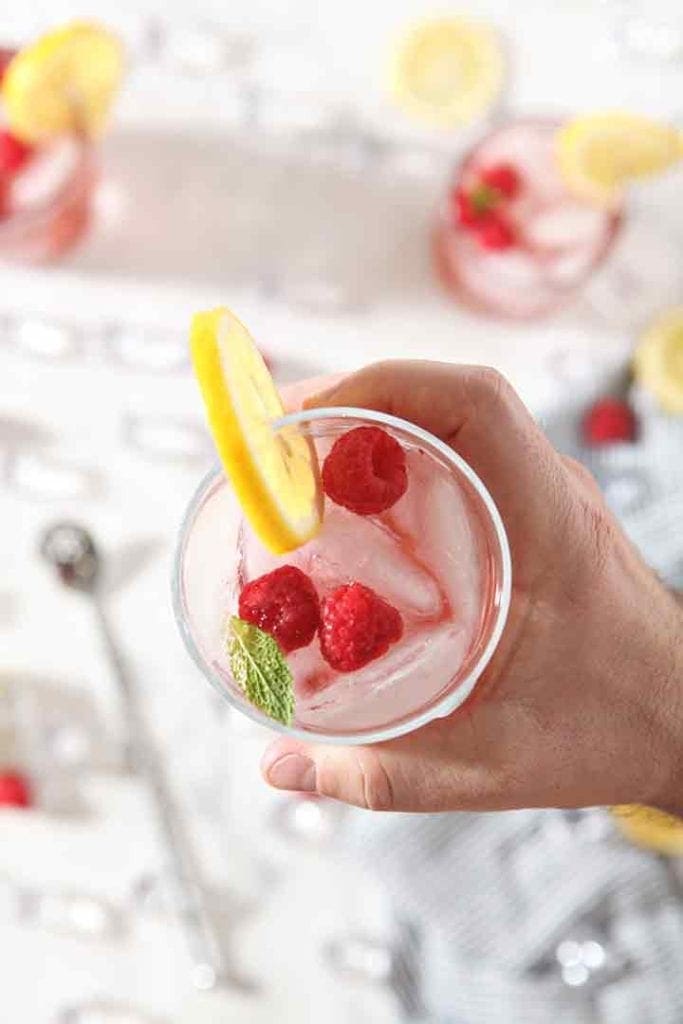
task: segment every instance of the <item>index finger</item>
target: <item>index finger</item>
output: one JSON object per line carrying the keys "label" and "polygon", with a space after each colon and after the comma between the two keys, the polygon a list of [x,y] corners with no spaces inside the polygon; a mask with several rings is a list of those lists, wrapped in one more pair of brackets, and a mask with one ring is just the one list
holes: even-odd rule
{"label": "index finger", "polygon": [[374,364],[341,380],[323,393],[308,397],[306,408],[337,405],[372,409],[402,418],[427,430],[448,444],[464,458],[480,477],[490,492],[504,519],[511,539],[543,536],[553,521],[553,513],[566,473],[561,460],[509,383],[496,370],[486,367],[420,361],[398,361]]}
{"label": "index finger", "polygon": [[338,385],[346,375],[340,373],[336,374],[321,375],[285,385],[280,388],[280,392],[286,412],[295,412],[301,410],[308,399],[315,395]]}

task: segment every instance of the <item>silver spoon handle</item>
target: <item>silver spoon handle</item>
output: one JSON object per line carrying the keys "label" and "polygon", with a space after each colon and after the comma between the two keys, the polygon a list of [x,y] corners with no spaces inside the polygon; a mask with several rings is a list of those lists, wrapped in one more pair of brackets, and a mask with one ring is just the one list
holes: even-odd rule
{"label": "silver spoon handle", "polygon": [[227,977],[220,943],[213,921],[208,914],[196,864],[162,769],[156,748],[148,732],[140,709],[135,686],[120,650],[114,639],[102,600],[94,594],[94,608],[100,633],[120,693],[127,731],[128,751],[132,765],[145,780],[149,789],[171,869],[176,909],[182,925],[193,966],[193,979],[198,988],[211,988],[218,981]]}

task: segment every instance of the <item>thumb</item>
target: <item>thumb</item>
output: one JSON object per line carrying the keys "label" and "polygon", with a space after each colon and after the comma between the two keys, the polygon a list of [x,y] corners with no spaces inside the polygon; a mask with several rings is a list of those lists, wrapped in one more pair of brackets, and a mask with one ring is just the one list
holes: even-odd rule
{"label": "thumb", "polygon": [[317,794],[370,810],[432,812],[458,809],[491,808],[504,805],[509,794],[501,783],[501,771],[482,752],[480,736],[484,736],[484,747],[492,749],[486,737],[500,731],[492,717],[483,707],[483,729],[477,733],[468,722],[469,716],[460,709],[447,719],[436,720],[413,733],[380,744],[345,747],[326,744],[309,744],[288,738],[280,738],[270,744],[262,759],[261,768],[265,781],[276,789]]}
{"label": "thumb", "polygon": [[265,752],[261,765],[262,774],[267,782],[275,788],[304,793],[314,793],[368,809],[386,811],[396,809],[392,780],[377,748],[367,747],[346,748],[323,745],[308,745],[284,739],[275,741]]}

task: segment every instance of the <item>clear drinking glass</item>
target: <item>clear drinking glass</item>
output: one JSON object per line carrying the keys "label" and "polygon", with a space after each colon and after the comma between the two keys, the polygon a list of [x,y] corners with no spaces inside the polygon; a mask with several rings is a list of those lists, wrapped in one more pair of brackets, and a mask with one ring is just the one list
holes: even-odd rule
{"label": "clear drinking glass", "polygon": [[[276,557],[265,550],[244,519],[237,500],[221,469],[215,468],[202,481],[189,506],[181,528],[173,576],[174,605],[180,631],[196,665],[224,698],[255,721],[294,735],[341,743],[376,742],[404,734],[454,710],[469,696],[494,651],[504,627],[510,600],[511,560],[503,523],[490,495],[471,467],[441,440],[405,421],[376,412],[350,408],[327,408],[288,415],[272,425],[285,441],[293,429],[308,437],[321,464],[336,439],[353,427],[377,425],[401,443],[406,455],[408,489],[392,508],[375,516],[359,516],[327,500],[321,530],[315,538],[286,556]],[[250,704],[231,676],[225,638],[229,616],[236,613],[239,593],[245,583],[284,564],[293,564],[308,573],[321,599],[338,586],[357,581],[369,587],[401,612],[404,635],[382,656],[354,672],[337,673],[323,660],[317,638],[307,647],[287,655],[297,704],[292,727],[279,724]]]}
{"label": "clear drinking glass", "polygon": [[[508,319],[532,319],[554,312],[574,297],[608,255],[617,236],[622,219],[621,209],[600,209],[574,196],[563,180],[554,156],[554,139],[561,122],[550,119],[511,121],[493,130],[473,148],[456,171],[451,190],[440,209],[434,234],[434,257],[438,275],[457,301],[477,311]],[[506,204],[505,218],[513,233],[513,242],[506,247],[486,246],[480,233],[460,222],[455,199],[456,190],[476,188],[482,174],[501,165],[512,169],[519,178],[519,192]]]}
{"label": "clear drinking glass", "polygon": [[[0,173],[0,261],[40,263],[59,258],[79,241],[89,223],[92,199],[98,177],[97,162],[93,146],[77,133],[35,146],[15,170]],[[0,54],[0,78],[14,53],[15,49],[1,49]],[[0,130],[5,130],[5,122],[0,104]]]}

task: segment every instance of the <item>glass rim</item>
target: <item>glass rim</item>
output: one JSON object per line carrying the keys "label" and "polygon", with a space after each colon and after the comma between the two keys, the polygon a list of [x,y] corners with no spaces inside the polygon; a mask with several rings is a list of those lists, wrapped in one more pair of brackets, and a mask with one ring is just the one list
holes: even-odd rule
{"label": "glass rim", "polygon": [[486,509],[498,544],[501,568],[498,605],[488,638],[476,662],[458,685],[428,707],[406,717],[395,725],[358,732],[315,732],[271,720],[247,702],[238,704],[233,698],[220,676],[210,668],[198,647],[190,629],[183,601],[183,573],[184,553],[197,514],[212,484],[221,476],[229,483],[220,463],[214,465],[200,480],[185,510],[178,532],[173,561],[171,584],[173,611],[180,634],[192,661],[212,686],[234,708],[260,725],[304,741],[340,745],[358,745],[383,742],[417,730],[435,719],[448,716],[468,698],[494,654],[506,624],[511,600],[512,578],[512,562],[508,539],[501,516],[487,488],[472,467],[452,448],[428,431],[402,418],[376,411],[347,406],[339,406],[304,410],[283,415],[272,422],[273,430],[328,419],[356,419],[367,420],[403,431],[435,449],[468,480]]}

